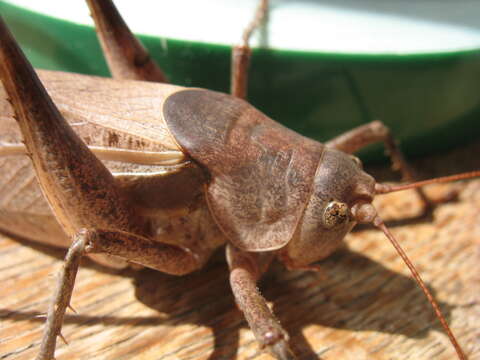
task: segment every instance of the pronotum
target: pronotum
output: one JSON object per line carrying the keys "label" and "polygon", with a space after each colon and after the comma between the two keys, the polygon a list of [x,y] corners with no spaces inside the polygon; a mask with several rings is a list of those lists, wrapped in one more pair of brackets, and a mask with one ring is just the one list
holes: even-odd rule
{"label": "pronotum", "polygon": [[[411,176],[408,168],[382,124],[375,122],[333,140],[324,146],[302,137],[276,124],[241,100],[216,93],[155,84],[111,81],[65,74],[41,73],[41,77],[54,101],[75,130],[71,132],[46,99],[6,29],[1,30],[1,76],[13,109],[3,100],[2,151],[9,185],[12,195],[3,202],[10,206],[2,209],[2,229],[35,240],[68,246],[69,236],[62,235],[64,231],[75,240],[70,252],[70,260],[86,252],[98,262],[111,266],[124,267],[122,259],[101,257],[100,251],[165,272],[180,275],[196,270],[204,265],[214,249],[227,242],[227,258],[231,269],[230,278],[238,306],[242,309],[258,341],[279,359],[294,359],[286,334],[256,291],[254,278],[261,275],[274,257],[292,270],[318,270],[310,264],[330,255],[355,222],[367,222],[383,229],[383,222],[370,204],[373,195],[391,191],[388,185],[377,184],[363,172],[357,158],[334,149],[350,152],[375,140],[383,139],[406,176]],[[131,75],[146,80],[163,80],[161,73],[134,55],[133,66],[121,62],[114,44],[104,38],[112,70],[114,77],[126,79]],[[54,335],[46,335],[38,358],[52,358],[62,314],[53,316],[54,310],[49,316],[50,332]],[[245,98],[245,60],[241,60],[233,78],[233,95]],[[45,208],[46,202],[37,199],[38,190],[27,176],[33,174],[25,153],[32,159],[42,190],[56,216],[56,221]],[[105,24],[98,6],[111,4],[91,1],[90,5],[102,29]],[[69,301],[66,290],[60,290],[56,303],[58,308],[66,307]],[[241,59],[247,58],[247,34],[244,45],[235,48]],[[15,180],[22,171],[27,172],[19,189]],[[21,144],[15,121],[19,121],[25,146]],[[112,179],[97,157],[103,160],[114,174]],[[69,269],[75,272],[76,259],[69,261]],[[463,351],[455,344],[459,358],[463,358]],[[20,204],[12,201],[22,197]],[[104,15],[111,16],[111,8]]]}

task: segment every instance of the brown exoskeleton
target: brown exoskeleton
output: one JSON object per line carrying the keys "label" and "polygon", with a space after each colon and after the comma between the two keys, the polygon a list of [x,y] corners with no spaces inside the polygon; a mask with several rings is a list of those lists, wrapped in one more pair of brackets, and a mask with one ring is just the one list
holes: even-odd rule
{"label": "brown exoskeleton", "polygon": [[[226,243],[231,286],[236,299],[258,341],[280,359],[294,359],[286,333],[275,318],[255,285],[275,257],[291,269],[316,269],[312,264],[330,255],[356,223],[372,223],[383,230],[396,246],[432,303],[460,358],[465,358],[429,292],[380,219],[371,203],[375,195],[399,189],[378,183],[363,171],[358,159],[350,154],[371,142],[384,141],[393,159],[407,178],[412,178],[411,172],[385,126],[379,122],[373,122],[336,138],[324,145],[296,134],[273,121],[241,99],[245,97],[249,34],[266,9],[263,1],[255,23],[246,32],[243,45],[235,49],[232,93],[235,97],[200,89],[188,89],[171,85],[94,78],[77,75],[41,72],[39,81],[3,24],[0,30],[0,76],[13,107],[6,107],[2,126],[0,155],[16,159],[2,163],[4,173],[31,172],[24,154],[28,154],[43,193],[55,217],[51,216],[46,202],[38,199],[38,188],[32,186],[23,190],[29,201],[1,210],[0,227],[12,233],[43,242],[71,244],[51,307],[38,359],[52,359],[66,309],[69,305],[80,257],[87,254],[102,263],[121,268],[130,262],[175,275],[187,274],[202,267],[215,249]],[[89,1],[112,73],[118,79],[164,81],[165,77],[130,35],[109,1]],[[65,97],[62,92],[67,86],[78,95]],[[25,213],[33,207],[38,215],[27,219]],[[48,87],[48,96],[41,83]]]}

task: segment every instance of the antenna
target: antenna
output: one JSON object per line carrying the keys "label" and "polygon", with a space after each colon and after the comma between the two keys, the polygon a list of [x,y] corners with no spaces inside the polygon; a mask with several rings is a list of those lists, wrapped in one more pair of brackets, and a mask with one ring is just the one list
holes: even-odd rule
{"label": "antenna", "polygon": [[377,215],[373,221],[373,225],[383,231],[407,266],[410,270],[414,278],[422,290],[432,306],[435,313],[456,351],[459,359],[463,360],[467,359],[446,321],[442,313],[438,304],[421,278],[415,267],[392,234],[386,226],[381,218]]}
{"label": "antenna", "polygon": [[480,171],[473,171],[471,172],[461,173],[459,174],[431,179],[422,181],[415,182],[407,184],[396,185],[380,184],[375,184],[375,194],[382,194],[404,190],[409,189],[417,188],[425,185],[437,183],[441,183],[467,179],[475,177],[480,177]]}

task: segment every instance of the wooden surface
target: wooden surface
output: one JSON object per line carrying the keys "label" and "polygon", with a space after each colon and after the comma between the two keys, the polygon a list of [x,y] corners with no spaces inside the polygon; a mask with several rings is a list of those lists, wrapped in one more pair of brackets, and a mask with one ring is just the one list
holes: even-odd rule
{"label": "wooden surface", "polygon": [[[299,359],[455,359],[453,350],[421,292],[412,280],[406,268],[383,235],[370,228],[361,228],[347,238],[349,250],[342,250],[323,263],[326,279],[314,273],[288,272],[277,263],[266,276],[261,286],[281,322],[291,335],[292,345]],[[227,269],[221,253],[206,268],[189,276],[177,278],[148,270],[115,273],[86,261],[78,276],[72,303],[78,313],[67,313],[63,332],[70,345],[59,342],[56,355],[58,360],[67,359],[271,359],[258,346],[233,302],[227,280]],[[470,360],[480,359],[480,250],[480,179],[446,186],[434,186],[427,189],[432,196],[437,196],[452,188],[460,189],[459,200],[438,206],[430,218],[415,217],[421,209],[418,199],[412,191],[378,197],[375,204],[433,292]],[[53,275],[61,267],[64,251],[23,241],[15,241],[3,236],[0,240],[0,359],[32,359],[38,349],[43,322],[38,316],[45,312],[54,283]],[[414,162],[422,178],[480,168],[480,145],[473,145],[449,155]],[[374,169],[374,173],[383,179],[391,177],[388,171]]]}

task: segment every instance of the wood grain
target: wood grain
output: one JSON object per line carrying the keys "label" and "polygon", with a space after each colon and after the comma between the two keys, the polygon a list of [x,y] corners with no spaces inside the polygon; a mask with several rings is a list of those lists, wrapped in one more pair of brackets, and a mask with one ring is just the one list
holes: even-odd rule
{"label": "wood grain", "polygon": [[[425,299],[387,240],[377,231],[365,226],[347,237],[348,248],[338,252],[322,263],[325,277],[306,272],[287,272],[277,263],[266,276],[261,286],[278,317],[290,334],[292,346],[300,359],[454,359],[454,352]],[[59,341],[56,359],[210,359],[271,359],[258,346],[233,302],[227,280],[227,269],[222,254],[218,254],[204,270],[188,276],[175,277],[148,270],[115,272],[86,261],[79,273],[72,304],[78,313],[67,313],[63,334],[70,341],[68,346]],[[435,295],[456,335],[471,360],[480,359],[480,281],[479,277],[480,243],[480,179],[448,185],[432,186],[427,189],[430,196],[438,196],[452,189],[459,189],[459,200],[436,207],[430,218],[414,217],[421,211],[418,199],[412,191],[377,197],[375,204]],[[45,312],[54,283],[53,275],[61,267],[64,250],[3,237],[0,241],[0,359],[32,359],[38,349],[43,322],[38,316]],[[456,151],[413,163],[424,178],[480,168],[480,144],[474,144]],[[391,176],[389,170],[371,169],[377,178],[385,179]]]}

